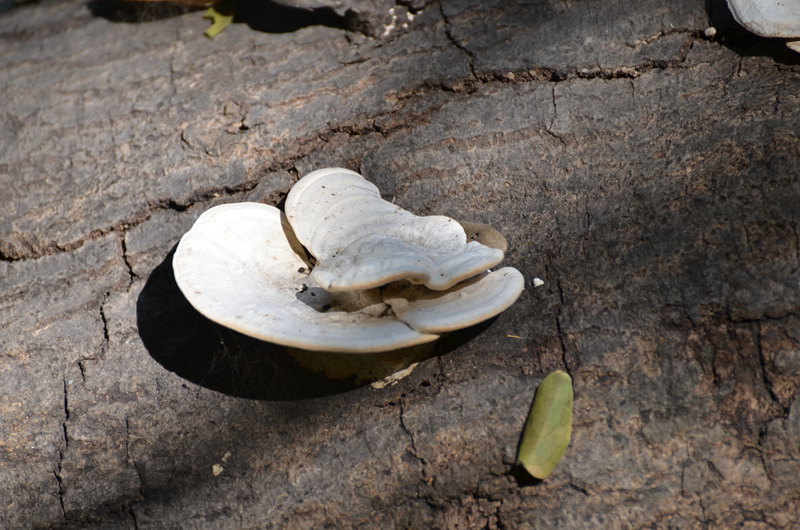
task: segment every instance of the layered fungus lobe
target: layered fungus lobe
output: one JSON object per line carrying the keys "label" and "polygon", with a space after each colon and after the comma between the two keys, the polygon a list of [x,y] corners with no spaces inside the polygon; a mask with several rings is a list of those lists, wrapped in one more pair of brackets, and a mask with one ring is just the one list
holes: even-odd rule
{"label": "layered fungus lobe", "polygon": [[789,39],[785,42],[789,48],[800,53],[800,3],[796,0],[726,0],[733,16],[738,23],[751,32],[764,37]]}
{"label": "layered fungus lobe", "polygon": [[[503,259],[503,250],[468,240],[462,225],[444,216],[418,217],[382,199],[377,188],[355,172],[335,167],[311,172],[296,183],[286,200],[286,215],[272,206],[247,202],[217,206],[203,213],[181,240],[172,259],[176,282],[187,299],[201,314],[218,323],[258,339],[309,350],[356,353],[388,351],[434,341],[442,333],[463,328],[496,316],[515,302],[524,288],[522,273],[511,267],[488,271]],[[306,252],[315,258],[313,267],[306,258]]]}
{"label": "layered fungus lobe", "polygon": [[444,216],[419,217],[381,198],[378,188],[353,171],[336,168],[329,168],[312,172],[300,180],[290,191],[286,201],[286,216],[300,241],[318,261],[312,275],[319,284],[329,290],[343,291],[376,287],[397,280],[408,279],[434,290],[443,290],[483,272],[503,260],[503,251],[474,242],[467,242],[465,231],[456,221]]}

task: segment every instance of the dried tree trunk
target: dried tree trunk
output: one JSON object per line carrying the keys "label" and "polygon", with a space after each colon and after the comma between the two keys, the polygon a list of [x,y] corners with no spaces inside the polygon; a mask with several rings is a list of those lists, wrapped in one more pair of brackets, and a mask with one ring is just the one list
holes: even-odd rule
{"label": "dried tree trunk", "polygon": [[[718,2],[494,1],[399,4],[376,38],[353,32],[336,12],[255,6],[212,42],[199,13],[120,23],[110,5],[72,1],[25,4],[0,15],[0,204],[0,526],[92,528],[386,527],[788,527],[800,518],[800,406],[796,397],[800,373],[800,70],[797,54],[738,31]],[[330,381],[295,364],[285,351],[219,328],[197,315],[180,295],[171,276],[171,250],[196,217],[214,204],[250,200],[278,204],[300,174],[333,164],[359,170],[398,204],[418,214],[440,214],[495,225],[510,241],[506,262],[543,281],[492,323],[449,338],[407,378],[384,388]],[[554,368],[570,371],[576,392],[574,436],[564,460],[548,480],[531,486],[512,470],[515,448],[537,383]]]}

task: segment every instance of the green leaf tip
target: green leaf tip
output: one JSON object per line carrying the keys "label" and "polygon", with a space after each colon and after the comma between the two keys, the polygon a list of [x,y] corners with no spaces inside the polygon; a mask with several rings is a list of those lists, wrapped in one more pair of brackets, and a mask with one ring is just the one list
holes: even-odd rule
{"label": "green leaf tip", "polygon": [[522,465],[529,474],[538,479],[544,479],[549,476],[561,460],[571,439],[573,404],[573,389],[571,377],[565,372],[558,370],[548,375],[538,386],[525,426],[517,455],[517,465]]}
{"label": "green leaf tip", "polygon": [[222,32],[226,27],[232,23],[234,17],[233,8],[233,0],[229,1],[224,1],[209,8],[204,15],[204,18],[211,19],[213,24],[204,32],[205,36],[212,39]]}

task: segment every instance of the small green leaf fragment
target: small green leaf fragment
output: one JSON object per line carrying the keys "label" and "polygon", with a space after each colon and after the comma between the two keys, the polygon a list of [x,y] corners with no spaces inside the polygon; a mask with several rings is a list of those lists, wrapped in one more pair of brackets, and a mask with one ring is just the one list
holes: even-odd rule
{"label": "small green leaf fragment", "polygon": [[523,433],[517,456],[517,464],[522,465],[531,476],[543,480],[550,475],[562,458],[570,441],[572,427],[573,395],[572,378],[566,373],[560,370],[551,373],[542,381],[537,389]]}
{"label": "small green leaf fragment", "polygon": [[204,32],[205,36],[212,39],[224,30],[232,22],[234,17],[232,1],[224,1],[209,8],[204,15],[204,18],[211,19],[213,24]]}

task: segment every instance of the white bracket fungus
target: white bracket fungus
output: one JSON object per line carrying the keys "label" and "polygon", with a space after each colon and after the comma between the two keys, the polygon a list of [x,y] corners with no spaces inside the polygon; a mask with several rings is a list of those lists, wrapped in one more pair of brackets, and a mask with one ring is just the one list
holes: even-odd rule
{"label": "white bracket fungus", "polygon": [[[351,170],[332,168],[313,172],[297,181],[286,200],[286,218],[278,208],[257,203],[240,203],[217,206],[203,213],[179,243],[172,261],[176,282],[187,299],[204,317],[258,339],[309,350],[358,353],[388,351],[433,341],[442,333],[463,328],[496,316],[515,302],[525,287],[521,273],[510,266],[488,273],[487,269],[502,261],[503,250],[469,240],[460,224],[443,216],[418,217],[382,199],[376,187]],[[317,262],[313,267],[306,261],[301,242]]]}
{"label": "white bracket fungus", "polygon": [[520,272],[512,267],[505,267],[484,275],[473,281],[466,281],[456,289],[445,291],[432,291],[420,286],[409,285],[404,289],[389,285],[384,292],[384,301],[390,305],[397,318],[411,326],[415,330],[426,333],[441,333],[463,328],[486,320],[486,313],[498,314],[515,302],[524,288],[524,280]]}
{"label": "white bracket fungus", "polygon": [[467,243],[464,228],[452,219],[442,216],[419,217],[381,198],[378,188],[353,171],[337,168],[329,168],[312,172],[295,184],[287,196],[285,207],[287,217],[298,239],[318,261],[311,275],[326,290],[345,291],[376,287],[398,280],[407,279],[415,283],[421,283],[434,290],[446,290],[461,281],[481,273],[502,261],[504,251],[473,241]]}
{"label": "white bracket fungus", "polygon": [[728,5],[736,21],[751,32],[764,37],[781,38],[788,39],[786,45],[794,51],[800,52],[800,1],[796,0],[727,0]]}

